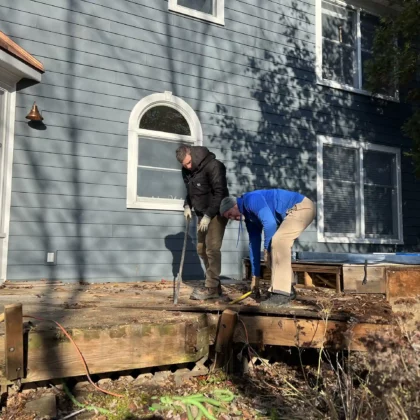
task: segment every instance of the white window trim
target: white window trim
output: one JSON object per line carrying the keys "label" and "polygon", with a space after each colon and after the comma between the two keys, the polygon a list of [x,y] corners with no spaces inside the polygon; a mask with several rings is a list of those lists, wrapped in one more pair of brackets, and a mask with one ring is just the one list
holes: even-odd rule
{"label": "white window trim", "polygon": [[[395,102],[399,102],[399,92],[397,89],[395,96],[379,94],[374,94],[366,90],[353,87],[353,86],[326,79],[323,79],[322,74],[322,0],[316,0],[315,22],[316,48],[315,68],[316,74],[317,84],[333,88],[382,99]],[[338,5],[351,7],[358,10],[365,10],[372,14],[376,14],[374,10],[354,5],[357,2],[348,1],[350,2],[345,2],[338,0],[328,0]],[[359,64],[361,61],[361,49],[360,45],[361,41],[360,20],[358,13],[357,22],[357,26],[356,30],[358,47],[357,51]],[[358,72],[359,82],[361,82],[361,73],[358,68]]]}
{"label": "white window trim", "polygon": [[176,12],[193,17],[199,19],[204,20],[221,25],[225,25],[224,18],[224,0],[213,0],[216,14],[212,15],[195,10],[187,7],[181,6],[178,4],[178,0],[169,0],[169,10]]}
{"label": "white window trim", "polygon": [[[181,140],[198,146],[203,144],[203,134],[201,124],[194,110],[184,101],[180,97],[173,96],[171,92],[151,94],[138,102],[131,112],[129,120],[128,141],[127,198],[127,208],[142,209],[165,210],[172,210],[183,211],[184,200],[178,200],[158,198],[142,197],[137,197],[137,179],[138,157],[138,140],[140,135],[173,141]],[[142,129],[138,128],[142,117],[149,109],[160,105],[171,107],[175,109],[182,114],[190,126],[191,136],[185,136]],[[176,171],[178,176],[181,176],[181,172]]]}
{"label": "white window trim", "polygon": [[[318,241],[328,243],[351,243],[374,244],[403,244],[402,198],[401,195],[401,160],[400,149],[398,148],[351,140],[347,140],[328,136],[317,135],[317,213]],[[364,219],[363,174],[363,150],[370,150],[381,151],[396,155],[396,179],[397,201],[397,234],[395,238],[382,238],[378,236],[358,237],[354,234],[339,235],[329,236],[324,233],[324,205],[323,182],[323,144],[333,144],[349,148],[359,149],[360,165],[358,196],[358,212],[356,222],[361,232],[364,232]]]}

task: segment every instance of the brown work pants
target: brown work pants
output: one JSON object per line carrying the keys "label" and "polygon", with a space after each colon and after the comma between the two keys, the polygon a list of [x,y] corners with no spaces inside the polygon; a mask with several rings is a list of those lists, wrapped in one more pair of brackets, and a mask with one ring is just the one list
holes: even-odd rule
{"label": "brown work pants", "polygon": [[200,231],[197,231],[197,237],[198,241],[197,246],[197,252],[202,259],[204,263],[206,271],[205,287],[213,288],[218,287],[220,283],[221,263],[221,248],[225,230],[228,221],[226,218],[219,216],[215,216],[211,221],[208,227],[208,230],[204,232]]}
{"label": "brown work pants", "polygon": [[297,204],[292,208],[288,210],[287,215],[276,232],[272,239],[271,250],[272,269],[271,286],[271,292],[286,295],[290,295],[293,278],[293,272],[291,264],[291,251],[295,240],[309,225],[315,219],[315,206],[312,201],[305,197],[302,202]]}

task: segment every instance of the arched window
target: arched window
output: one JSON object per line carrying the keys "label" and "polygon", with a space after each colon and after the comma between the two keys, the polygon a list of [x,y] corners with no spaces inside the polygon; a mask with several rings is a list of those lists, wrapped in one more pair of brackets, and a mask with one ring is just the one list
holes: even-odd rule
{"label": "arched window", "polygon": [[201,125],[193,109],[184,101],[168,92],[148,96],[139,101],[131,113],[129,123],[128,154],[127,199],[127,208],[135,208],[169,210],[182,210],[186,191],[181,174],[181,164],[176,160],[175,153],[180,144],[195,145],[201,145],[203,136]]}

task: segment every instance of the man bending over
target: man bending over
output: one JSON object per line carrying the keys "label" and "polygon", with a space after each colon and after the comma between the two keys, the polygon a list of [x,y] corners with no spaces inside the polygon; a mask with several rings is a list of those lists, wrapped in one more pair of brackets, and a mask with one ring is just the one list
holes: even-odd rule
{"label": "man bending over", "polygon": [[271,267],[272,271],[270,293],[271,297],[260,305],[267,308],[286,304],[295,297],[292,288],[293,273],[291,263],[291,250],[294,242],[314,219],[315,215],[315,207],[312,201],[299,193],[280,189],[258,190],[244,194],[236,199],[232,197],[223,198],[220,208],[220,212],[226,219],[239,220],[244,218],[249,236],[250,244],[249,249],[253,280],[253,285],[258,284],[260,275],[260,260],[262,231],[264,231],[264,260],[267,266]]}

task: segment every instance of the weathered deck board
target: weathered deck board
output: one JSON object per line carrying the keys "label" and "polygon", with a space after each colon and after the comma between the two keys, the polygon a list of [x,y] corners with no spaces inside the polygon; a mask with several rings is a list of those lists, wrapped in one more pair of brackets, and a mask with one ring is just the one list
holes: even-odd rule
{"label": "weathered deck board", "polygon": [[[189,312],[220,312],[227,308],[243,313],[256,314],[268,314],[260,308],[258,302],[253,299],[249,298],[237,305],[229,305],[230,300],[242,295],[246,286],[242,283],[228,284],[223,286],[227,299],[209,302],[193,301],[189,299],[192,288],[198,283],[190,282],[181,286],[178,306],[173,306],[173,288],[172,283],[118,283],[85,285],[57,283],[38,282],[34,284],[30,283],[8,284],[0,292],[0,312],[4,304],[20,302],[24,305],[24,311],[29,314],[29,308],[33,311],[55,310],[59,316],[66,316],[64,309],[73,309],[92,308],[105,306],[120,309],[136,308],[140,310],[159,310]],[[333,293],[321,296],[314,290],[307,291],[298,289],[298,298],[289,305],[270,310],[270,313],[282,316],[293,316],[317,319],[321,317],[320,312],[326,295],[335,305],[329,317],[334,320],[345,320],[357,316],[358,321],[378,323],[378,312],[375,308],[374,321],[370,320],[372,311],[367,310],[363,313],[358,309],[359,297],[355,296],[344,296]],[[367,306],[383,309],[383,323],[387,323],[389,319],[390,307],[386,304],[384,296],[371,295],[363,301]],[[0,335],[3,330],[0,323]],[[353,309],[351,302],[355,303]]]}

